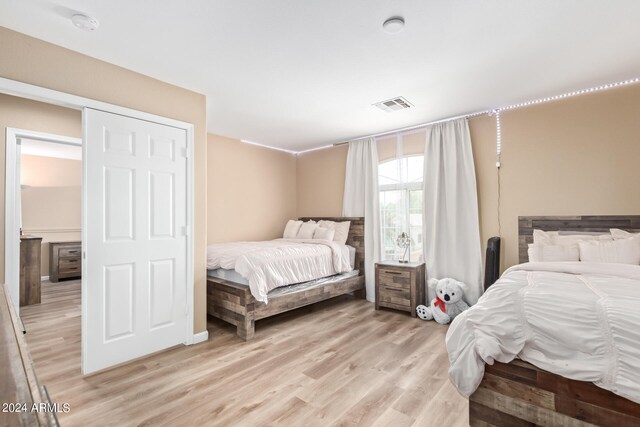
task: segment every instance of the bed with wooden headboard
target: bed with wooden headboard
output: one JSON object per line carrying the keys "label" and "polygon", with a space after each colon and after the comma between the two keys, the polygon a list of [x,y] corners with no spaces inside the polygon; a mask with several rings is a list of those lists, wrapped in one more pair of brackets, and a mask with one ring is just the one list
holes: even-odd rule
{"label": "bed with wooden headboard", "polygon": [[255,331],[255,322],[259,320],[301,307],[348,293],[354,293],[357,297],[365,298],[365,292],[364,261],[365,257],[364,234],[364,218],[334,217],[304,217],[299,219],[305,221],[311,220],[318,221],[323,220],[339,222],[346,221],[351,222],[346,244],[354,247],[356,251],[354,266],[359,272],[358,276],[330,282],[321,286],[309,288],[303,284],[290,286],[286,294],[270,295],[268,304],[256,300],[251,293],[248,286],[220,278],[208,277],[207,282],[207,313],[236,326],[238,336],[245,340],[253,338]]}
{"label": "bed with wooden headboard", "polygon": [[[532,426],[536,425],[563,426],[584,426],[591,425],[614,426],[640,426],[640,404],[636,403],[588,382],[572,380],[538,368],[517,358],[507,364],[496,362],[492,365],[486,365],[484,377],[477,390],[469,397],[469,421],[471,426]],[[521,263],[527,262],[527,254],[528,244],[533,242],[533,230],[556,231],[599,232],[608,233],[611,228],[617,228],[632,232],[640,232],[640,216],[535,216],[519,217],[519,254]]]}

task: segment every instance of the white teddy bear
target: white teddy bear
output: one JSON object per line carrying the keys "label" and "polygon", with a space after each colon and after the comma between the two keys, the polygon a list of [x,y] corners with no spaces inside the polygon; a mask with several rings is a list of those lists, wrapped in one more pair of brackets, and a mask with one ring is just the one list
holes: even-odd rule
{"label": "white teddy bear", "polygon": [[441,280],[433,279],[428,280],[428,286],[436,291],[436,297],[431,302],[429,307],[420,304],[416,309],[418,315],[421,319],[426,320],[434,319],[441,324],[447,324],[464,311],[470,307],[461,299],[468,285],[450,278],[446,278]]}

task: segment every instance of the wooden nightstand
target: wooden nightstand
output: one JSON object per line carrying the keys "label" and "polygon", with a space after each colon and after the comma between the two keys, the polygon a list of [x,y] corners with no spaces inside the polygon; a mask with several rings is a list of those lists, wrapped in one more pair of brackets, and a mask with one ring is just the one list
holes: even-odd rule
{"label": "wooden nightstand", "polygon": [[413,262],[405,263],[401,263],[397,261],[383,261],[375,264],[375,307],[376,311],[380,307],[386,307],[410,312],[413,317],[416,317],[416,306],[425,303],[425,264]]}
{"label": "wooden nightstand", "polygon": [[49,280],[52,282],[57,282],[61,279],[66,278],[79,278],[82,276],[81,267],[81,259],[82,245],[80,241],[70,241],[66,242],[50,242],[49,249]]}

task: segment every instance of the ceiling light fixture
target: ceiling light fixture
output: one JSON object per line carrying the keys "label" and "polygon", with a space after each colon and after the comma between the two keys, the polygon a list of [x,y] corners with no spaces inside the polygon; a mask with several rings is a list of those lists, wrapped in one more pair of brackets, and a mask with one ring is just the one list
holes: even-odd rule
{"label": "ceiling light fixture", "polygon": [[397,16],[395,16],[388,19],[384,22],[382,26],[384,30],[388,33],[396,33],[400,32],[403,28],[405,24],[404,18]]}
{"label": "ceiling light fixture", "polygon": [[80,29],[84,31],[90,32],[96,30],[99,26],[99,21],[92,17],[82,14],[74,14],[71,18],[73,25]]}

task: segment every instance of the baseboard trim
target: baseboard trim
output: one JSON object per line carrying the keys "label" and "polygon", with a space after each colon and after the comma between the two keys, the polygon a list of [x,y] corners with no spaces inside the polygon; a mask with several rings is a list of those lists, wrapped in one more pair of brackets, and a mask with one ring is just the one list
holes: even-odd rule
{"label": "baseboard trim", "polygon": [[194,334],[193,337],[192,344],[196,344],[207,341],[208,339],[208,332],[206,329],[205,331],[198,333]]}

